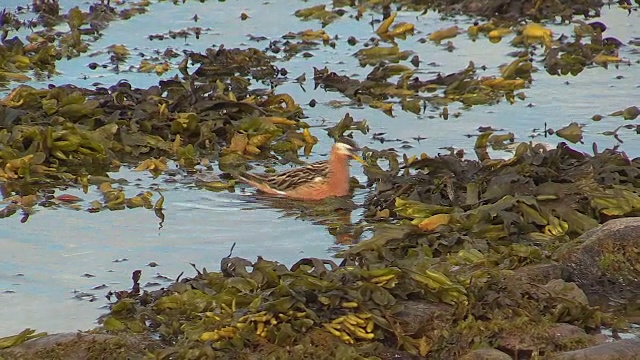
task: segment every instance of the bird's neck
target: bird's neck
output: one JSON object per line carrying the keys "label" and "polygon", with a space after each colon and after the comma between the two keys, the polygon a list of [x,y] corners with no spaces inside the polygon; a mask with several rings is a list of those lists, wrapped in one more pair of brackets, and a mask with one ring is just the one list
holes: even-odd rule
{"label": "bird's neck", "polygon": [[344,154],[332,153],[329,159],[329,170],[328,181],[331,188],[336,189],[337,193],[341,193],[337,196],[342,196],[348,194],[349,190],[349,182],[350,178],[349,169],[349,156]]}

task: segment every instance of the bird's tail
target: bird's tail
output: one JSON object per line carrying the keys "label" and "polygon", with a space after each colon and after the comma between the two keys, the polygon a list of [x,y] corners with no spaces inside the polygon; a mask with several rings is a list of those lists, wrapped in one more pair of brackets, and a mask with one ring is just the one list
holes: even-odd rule
{"label": "bird's tail", "polygon": [[256,183],[263,183],[264,181],[263,177],[262,176],[243,171],[242,171],[235,174],[233,175],[237,178],[243,182],[251,184]]}

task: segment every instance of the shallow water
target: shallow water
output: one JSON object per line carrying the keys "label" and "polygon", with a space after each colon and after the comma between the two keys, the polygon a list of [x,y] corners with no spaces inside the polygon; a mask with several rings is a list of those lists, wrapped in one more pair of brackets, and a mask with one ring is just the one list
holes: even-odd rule
{"label": "shallow water", "polygon": [[[228,254],[232,244],[236,243],[233,255],[254,259],[259,255],[290,265],[302,257],[330,257],[342,246],[328,230],[329,225],[359,220],[359,209],[340,218],[316,218],[307,216],[303,208],[284,210],[276,204],[257,198],[251,190],[237,189],[235,193],[207,191],[184,182],[167,182],[167,177],[153,178],[147,174],[125,169],[111,176],[129,179],[127,194],[133,195],[142,190],[161,188],[165,198],[165,220],[161,225],[152,210],[137,209],[94,214],[66,209],[40,209],[25,224],[20,223],[17,216],[2,220],[0,273],[0,337],[31,327],[51,332],[91,328],[99,315],[105,311],[105,294],[110,290],[129,289],[131,271],[143,269],[142,283],[155,282],[161,285],[169,281],[155,278],[158,273],[173,280],[182,272],[189,276],[195,273],[189,262],[213,270],[218,270],[220,259]],[[452,145],[472,152],[474,140],[464,135],[475,134],[478,126],[492,126],[514,132],[518,141],[528,141],[533,128],[559,128],[575,121],[585,124],[585,144],[577,147],[589,151],[594,140],[601,149],[615,145],[615,139],[598,135],[623,123],[620,117],[606,117],[598,123],[589,120],[595,114],[606,114],[637,104],[640,94],[640,80],[636,64],[587,69],[577,77],[551,77],[542,70],[535,75],[532,88],[524,90],[528,98],[513,105],[477,106],[468,111],[451,104],[450,113],[461,111],[463,116],[444,121],[433,112],[418,116],[395,109],[393,119],[372,108],[333,108],[326,104],[332,100],[346,100],[341,94],[312,88],[313,67],[326,67],[340,74],[363,78],[372,68],[361,68],[352,55],[373,33],[367,15],[359,23],[346,15],[324,29],[331,35],[340,35],[336,49],[320,46],[311,58],[298,57],[279,65],[286,67],[292,80],[305,72],[308,79],[303,90],[299,84],[287,83],[277,88],[277,92],[288,93],[303,107],[315,134],[321,139],[309,161],[325,156],[331,142],[321,128],[333,125],[348,111],[357,119],[368,119],[372,132],[385,132],[386,139],[406,141],[408,154],[447,152],[439,148]],[[266,47],[269,41],[256,43],[248,40],[247,34],[260,35],[275,39],[290,31],[321,28],[318,22],[302,22],[291,15],[295,9],[323,3],[317,0],[305,2],[288,0],[259,3],[248,1],[190,2],[180,6],[165,2],[153,4],[147,14],[111,24],[101,39],[91,45],[93,55],[58,63],[59,75],[47,81],[54,84],[70,83],[89,88],[95,81],[110,85],[124,78],[139,88],[156,84],[160,76],[123,71],[115,73],[109,69],[90,70],[86,65],[91,62],[106,63],[108,55],[99,53],[112,44],[125,44],[133,52],[129,63],[135,67],[141,59],[134,55],[172,46],[178,52],[184,49],[200,51],[211,45]],[[471,59],[478,66],[487,65],[486,75],[498,74],[498,66],[512,60],[505,55],[513,50],[506,39],[497,45],[484,39],[473,42],[463,34],[452,40],[458,49],[451,53],[431,43],[420,44],[417,40],[435,30],[457,24],[465,29],[473,20],[463,18],[442,20],[433,12],[417,18],[415,13],[401,11],[397,21],[413,22],[420,32],[399,43],[400,49],[413,49],[423,62],[421,78],[462,70]],[[637,11],[630,16],[618,9],[605,10],[602,21],[609,26],[607,34],[626,42],[640,34]],[[199,40],[194,38],[149,42],[147,35],[185,28],[197,25],[205,29]],[[623,148],[631,156],[640,156],[640,146],[635,133],[622,133]],[[404,145],[395,141],[380,143],[369,135],[355,134],[359,144],[380,149]],[[74,188],[59,191],[80,196],[88,202],[101,197],[93,186],[87,195]],[[638,60],[637,48],[626,46],[620,55],[634,62]],[[363,202],[366,190],[358,190],[353,200],[356,205]],[[349,36],[355,36],[360,44],[352,47],[345,42]],[[534,139],[555,145],[561,138],[539,138]],[[571,33],[572,27],[556,27],[555,33]],[[360,168],[354,167],[355,176],[361,181],[366,180]],[[22,1],[7,0],[2,2],[10,9]],[[251,17],[246,22],[237,20],[243,10]],[[320,103],[314,109],[306,105],[312,98]],[[191,20],[195,13],[201,18],[197,24]],[[175,72],[169,72],[161,78],[171,77]],[[159,267],[146,266],[154,261]],[[62,0],[63,5],[76,3]],[[46,84],[33,82],[34,87]],[[262,14],[289,14],[268,16]]]}
{"label": "shallow water", "polygon": [[[126,187],[128,195],[132,196],[142,190],[161,188],[165,198],[164,220],[161,224],[153,211],[144,209],[129,209],[122,211],[107,211],[95,214],[67,209],[41,209],[22,225],[16,217],[3,220],[0,242],[3,248],[0,269],[0,316],[3,320],[0,335],[14,333],[25,327],[34,327],[51,332],[89,328],[103,311],[107,291],[131,288],[131,273],[138,268],[144,271],[140,284],[157,283],[145,288],[154,290],[167,283],[168,279],[156,278],[160,274],[173,280],[182,272],[187,276],[196,275],[189,263],[217,271],[222,257],[226,256],[235,242],[233,255],[253,259],[259,255],[291,265],[303,257],[330,257],[340,246],[324,225],[312,222],[336,219],[315,217],[307,221],[295,219],[303,213],[294,209],[286,213],[281,209],[267,207],[268,202],[258,199],[253,192],[240,190],[235,193],[224,192],[218,193],[196,188],[189,185],[154,183],[149,174],[124,170],[112,175],[132,180]],[[77,190],[67,190],[62,192],[79,196],[88,201],[101,198],[97,189],[93,188],[87,195]],[[159,265],[153,268],[147,265],[154,262]],[[361,193],[354,198],[363,201]]]}

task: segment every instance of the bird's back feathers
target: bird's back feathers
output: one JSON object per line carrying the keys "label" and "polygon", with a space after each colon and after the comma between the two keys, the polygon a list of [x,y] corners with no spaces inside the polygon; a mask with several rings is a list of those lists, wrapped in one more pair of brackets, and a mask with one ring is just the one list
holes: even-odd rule
{"label": "bird's back feathers", "polygon": [[[292,190],[300,186],[311,183],[320,179],[326,179],[329,175],[329,169],[327,161],[320,161],[301,167],[292,169],[276,174],[256,174],[243,172],[239,177],[242,180],[253,185],[260,184],[266,185],[271,188],[279,192]],[[264,190],[261,185],[258,189]]]}

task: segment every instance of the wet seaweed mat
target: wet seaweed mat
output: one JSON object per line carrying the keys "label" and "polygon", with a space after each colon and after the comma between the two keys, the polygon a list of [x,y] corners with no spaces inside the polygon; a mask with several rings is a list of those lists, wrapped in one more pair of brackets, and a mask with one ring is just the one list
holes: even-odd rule
{"label": "wet seaweed mat", "polygon": [[[467,350],[477,339],[476,327],[491,325],[501,330],[487,336],[486,340],[494,336],[533,327],[540,328],[540,338],[548,337],[541,331],[555,322],[575,322],[588,328],[600,326],[602,314],[585,304],[542,287],[520,286],[499,270],[475,271],[474,284],[466,288],[437,270],[423,270],[407,268],[409,261],[396,267],[371,266],[369,270],[358,264],[338,266],[318,259],[304,259],[290,269],[276,263],[260,259],[253,264],[242,258],[223,259],[223,271],[214,273],[203,271],[194,279],[185,279],[160,292],[143,294],[119,293],[120,299],[104,322],[104,329],[113,332],[151,332],[159,335],[168,348],[156,353],[159,358],[194,358],[226,354],[233,358],[248,350],[279,357],[314,358],[355,358],[397,352],[391,349],[398,346],[411,353],[449,358]],[[452,305],[440,306],[440,323],[418,324],[412,329],[406,325],[411,319],[403,316],[403,312],[409,312],[417,299],[434,298],[448,294]],[[523,312],[515,314],[498,301],[485,302],[485,296],[502,296]],[[538,323],[533,318],[541,315],[550,317],[545,323]],[[521,320],[513,327],[508,327],[514,316],[521,316]],[[454,325],[444,332],[440,326],[452,321]],[[452,338],[458,339],[456,347],[449,344]],[[510,288],[508,294],[499,294],[503,288]],[[357,343],[356,347],[345,346]]]}
{"label": "wet seaweed mat", "polygon": [[[340,266],[329,260],[303,259],[290,268],[260,258],[255,262],[233,257],[223,258],[220,272],[199,271],[197,277],[180,280],[164,290],[141,293],[138,287],[113,294],[119,299],[112,307],[111,313],[103,318],[103,330],[113,333],[150,333],[160,337],[163,348],[154,354],[161,358],[188,358],[206,356],[242,357],[248,351],[278,357],[315,358],[359,358],[365,356],[389,357],[400,352],[435,358],[456,358],[478,345],[499,348],[519,356],[546,355],[596,344],[591,335],[603,326],[623,327],[627,306],[603,310],[593,306],[582,290],[568,281],[572,276],[551,260],[567,250],[561,249],[586,231],[611,218],[632,215],[639,208],[637,180],[640,162],[612,149],[587,155],[562,144],[553,150],[521,143],[513,159],[470,161],[451,156],[415,159],[385,172],[379,170],[369,177],[379,185],[369,202],[372,209],[373,236],[344,252]],[[554,329],[567,323],[583,330],[583,334],[570,342],[553,336]],[[626,285],[638,281],[638,269],[616,265],[615,276],[624,276]],[[371,166],[383,155],[373,150],[368,156]],[[620,260],[629,265],[635,262],[631,250]]]}

